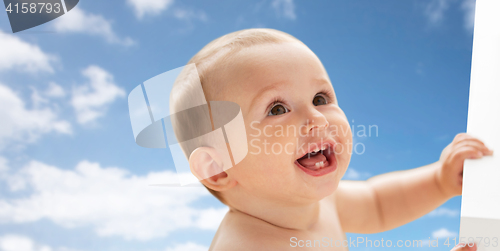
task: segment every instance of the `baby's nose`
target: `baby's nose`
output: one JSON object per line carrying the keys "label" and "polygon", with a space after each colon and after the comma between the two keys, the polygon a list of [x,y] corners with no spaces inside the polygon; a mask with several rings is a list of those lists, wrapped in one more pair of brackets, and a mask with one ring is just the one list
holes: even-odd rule
{"label": "baby's nose", "polygon": [[313,116],[308,116],[310,117],[306,119],[304,128],[303,126],[302,128],[304,129],[303,134],[313,133],[315,130],[320,131],[324,130],[324,129],[328,128],[329,124],[328,120],[326,118],[323,114],[318,111],[315,112]]}

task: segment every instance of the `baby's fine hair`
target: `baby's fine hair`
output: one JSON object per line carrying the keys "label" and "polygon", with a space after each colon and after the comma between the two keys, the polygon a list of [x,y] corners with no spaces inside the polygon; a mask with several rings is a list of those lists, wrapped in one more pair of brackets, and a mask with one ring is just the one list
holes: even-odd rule
{"label": "baby's fine hair", "polygon": [[[196,54],[190,59],[186,66],[177,79],[170,96],[170,111],[180,111],[188,103],[195,100],[206,100],[206,102],[212,101],[215,94],[219,92],[221,86],[217,84],[218,75],[225,70],[224,63],[241,50],[256,45],[295,42],[302,43],[301,41],[290,35],[284,32],[272,29],[258,28],[260,29],[246,29],[230,33],[214,40],[205,46]],[[201,135],[206,128],[199,128],[199,124],[195,123],[185,124],[172,123],[175,135],[180,143],[184,135]],[[188,145],[184,144],[180,144],[184,154],[188,160],[192,152],[198,147],[206,146],[213,147],[213,141],[206,137]],[[185,118],[181,121],[191,121],[210,120],[207,113],[202,112],[200,113],[187,113],[194,118]],[[212,194],[223,203],[227,203],[219,192],[206,187],[209,191]],[[198,87],[201,81],[203,92],[200,92]],[[198,76],[195,75],[197,71]]]}

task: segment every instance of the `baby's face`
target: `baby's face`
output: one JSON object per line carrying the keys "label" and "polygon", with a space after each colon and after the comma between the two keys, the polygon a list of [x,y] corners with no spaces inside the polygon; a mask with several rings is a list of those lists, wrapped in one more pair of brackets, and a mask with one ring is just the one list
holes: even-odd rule
{"label": "baby's face", "polygon": [[[241,107],[246,126],[249,151],[245,159],[234,167],[227,170],[228,174],[238,182],[238,189],[246,190],[249,194],[274,200],[302,202],[321,199],[330,194],[336,189],[350,162],[352,143],[352,134],[346,116],[338,105],[332,85],[322,64],[315,54],[302,44],[296,43],[257,45],[239,52],[230,59],[219,79],[222,88],[212,99],[217,100],[226,100],[238,103]],[[307,154],[318,149],[323,150],[317,153]]]}

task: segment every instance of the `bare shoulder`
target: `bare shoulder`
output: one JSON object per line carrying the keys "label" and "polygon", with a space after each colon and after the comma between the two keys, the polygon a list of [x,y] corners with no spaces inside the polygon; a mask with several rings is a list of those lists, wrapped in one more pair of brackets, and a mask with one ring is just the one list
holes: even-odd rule
{"label": "bare shoulder", "polygon": [[229,211],[224,218],[219,227],[215,235],[209,250],[217,251],[234,250],[278,250],[275,248],[283,245],[283,240],[281,240],[280,233],[272,226],[240,212]]}

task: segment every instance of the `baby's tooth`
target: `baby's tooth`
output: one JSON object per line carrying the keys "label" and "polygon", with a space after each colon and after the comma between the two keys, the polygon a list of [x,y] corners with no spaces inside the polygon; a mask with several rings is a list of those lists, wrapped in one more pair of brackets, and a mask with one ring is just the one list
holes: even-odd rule
{"label": "baby's tooth", "polygon": [[325,150],[327,147],[325,144],[321,149],[321,150]]}
{"label": "baby's tooth", "polygon": [[324,162],[322,161],[315,163],[316,168],[320,168],[324,167]]}

